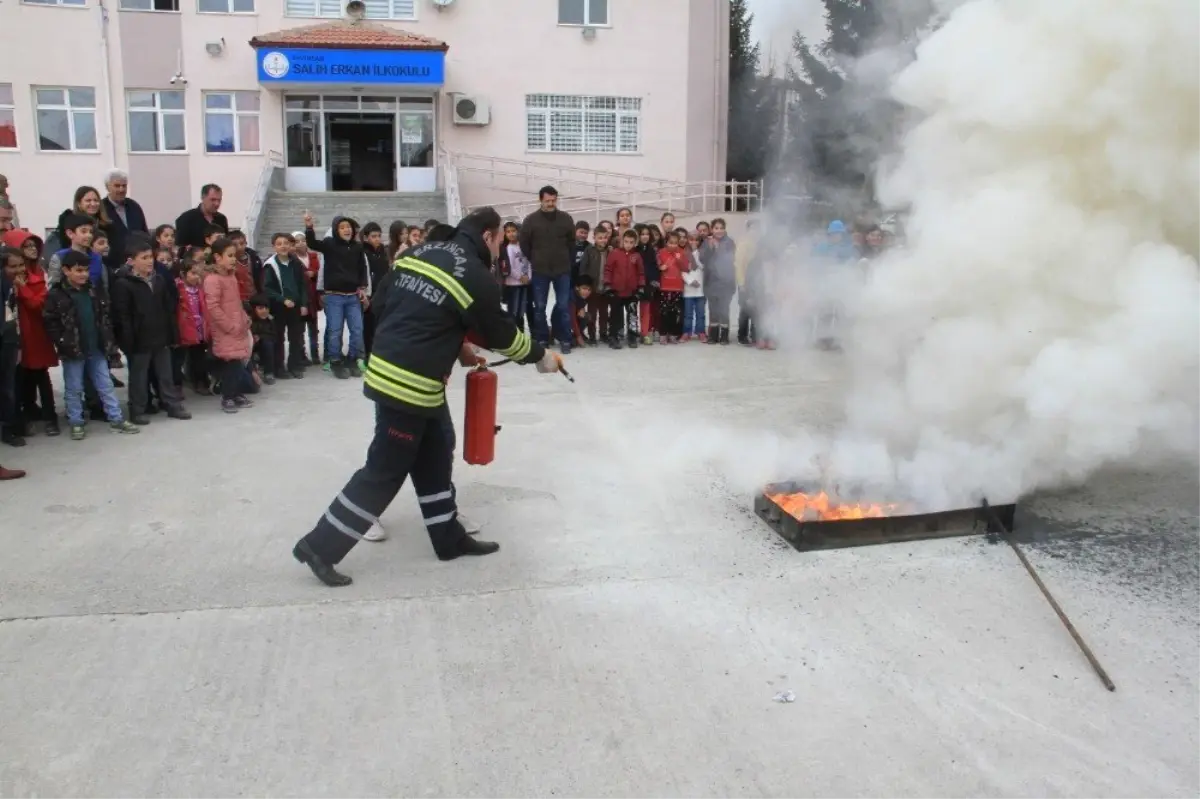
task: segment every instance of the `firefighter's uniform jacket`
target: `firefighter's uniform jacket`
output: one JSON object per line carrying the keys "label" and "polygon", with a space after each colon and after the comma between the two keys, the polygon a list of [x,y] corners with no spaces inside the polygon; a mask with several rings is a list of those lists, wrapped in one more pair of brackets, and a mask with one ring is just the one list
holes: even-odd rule
{"label": "firefighter's uniform jacket", "polygon": [[469,330],[480,345],[524,365],[542,360],[545,349],[517,328],[511,316],[502,308],[500,290],[486,265],[486,245],[471,233],[459,232],[449,241],[430,242],[400,253],[392,270],[371,299],[377,326],[364,380],[364,393],[371,399],[404,411],[430,416],[441,414],[445,399],[444,377],[452,370]]}

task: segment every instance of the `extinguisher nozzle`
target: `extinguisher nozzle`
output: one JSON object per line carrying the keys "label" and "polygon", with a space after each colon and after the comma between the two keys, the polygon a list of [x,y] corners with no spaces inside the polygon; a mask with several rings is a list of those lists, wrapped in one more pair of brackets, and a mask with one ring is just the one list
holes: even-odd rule
{"label": "extinguisher nozzle", "polygon": [[575,379],[564,369],[560,367],[559,372],[567,379],[572,383],[575,383]]}

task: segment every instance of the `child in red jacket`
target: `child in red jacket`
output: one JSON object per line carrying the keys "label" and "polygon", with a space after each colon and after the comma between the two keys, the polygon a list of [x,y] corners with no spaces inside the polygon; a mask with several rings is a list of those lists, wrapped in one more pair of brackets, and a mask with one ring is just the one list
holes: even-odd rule
{"label": "child in red jacket", "polygon": [[195,393],[204,396],[211,395],[207,366],[208,345],[211,338],[207,316],[207,305],[203,287],[204,267],[199,264],[193,264],[176,282],[179,298],[177,309],[177,318],[179,333],[179,350],[185,354],[184,367]]}
{"label": "child in red jacket", "polygon": [[60,433],[49,369],[58,365],[56,350],[45,329],[42,313],[48,290],[47,274],[40,264],[43,244],[41,239],[27,230],[19,229],[5,233],[2,238],[3,244],[21,253],[25,263],[25,273],[14,285],[21,336],[17,384],[20,389],[19,403],[24,424],[30,424],[37,420],[44,422],[46,436],[56,436]]}
{"label": "child in red jacket", "polygon": [[633,230],[626,230],[622,235],[619,249],[612,249],[605,262],[603,283],[609,303],[609,346],[614,349],[621,349],[621,330],[625,330],[629,348],[637,348],[640,335],[638,303],[645,295],[645,269],[641,257],[636,251],[639,235]]}
{"label": "child in red jacket", "polygon": [[669,231],[666,235],[666,246],[658,252],[658,264],[660,272],[660,285],[657,299],[659,311],[659,329],[663,343],[678,343],[683,332],[682,301],[684,287],[683,274],[687,265],[688,257],[681,248],[678,234],[674,231]]}

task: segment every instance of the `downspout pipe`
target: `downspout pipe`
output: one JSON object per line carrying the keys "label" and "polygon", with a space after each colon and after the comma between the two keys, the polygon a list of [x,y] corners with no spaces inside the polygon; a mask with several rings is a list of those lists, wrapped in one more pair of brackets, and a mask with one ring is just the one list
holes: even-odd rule
{"label": "downspout pipe", "polygon": [[102,52],[101,63],[101,77],[104,88],[105,98],[105,120],[103,131],[105,143],[111,155],[111,162],[114,167],[120,167],[118,156],[118,151],[115,145],[114,122],[115,108],[111,78],[110,63],[110,46],[109,33],[110,13],[103,0],[98,0],[97,4],[100,12],[100,36]]}

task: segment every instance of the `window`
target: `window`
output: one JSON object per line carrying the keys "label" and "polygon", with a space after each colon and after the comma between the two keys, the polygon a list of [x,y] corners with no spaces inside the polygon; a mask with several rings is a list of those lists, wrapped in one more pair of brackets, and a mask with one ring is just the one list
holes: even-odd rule
{"label": "window", "polygon": [[82,7],[86,6],[87,0],[22,0],[25,4],[56,6],[67,6]]}
{"label": "window", "polygon": [[640,98],[552,95],[537,94],[526,97],[527,137],[527,150],[534,151],[577,153],[636,153],[640,151]]}
{"label": "window", "polygon": [[127,10],[171,12],[180,12],[179,0],[120,0],[120,10]]}
{"label": "window", "polygon": [[0,149],[16,149],[18,145],[15,124],[15,113],[12,84],[0,83]]}
{"label": "window", "polygon": [[[345,0],[286,0],[285,12],[286,16],[300,17],[341,18],[344,14]],[[364,0],[366,19],[412,20],[416,18],[416,0]]]}
{"label": "window", "polygon": [[608,0],[558,0],[558,21],[560,25],[599,26],[605,26],[609,25],[608,12]]}
{"label": "window", "polygon": [[35,89],[36,122],[40,151],[97,151],[95,89],[82,87]]}
{"label": "window", "polygon": [[130,91],[127,96],[129,128],[130,152],[180,152],[186,150],[184,96],[183,91]]}
{"label": "window", "polygon": [[253,13],[255,10],[255,0],[198,0],[198,11],[201,13]]}
{"label": "window", "polygon": [[205,151],[209,153],[256,153],[261,151],[259,131],[260,96],[258,92],[250,91],[209,93],[204,96]]}

